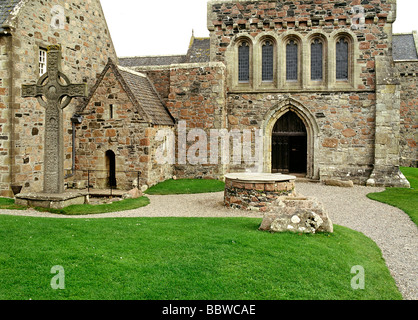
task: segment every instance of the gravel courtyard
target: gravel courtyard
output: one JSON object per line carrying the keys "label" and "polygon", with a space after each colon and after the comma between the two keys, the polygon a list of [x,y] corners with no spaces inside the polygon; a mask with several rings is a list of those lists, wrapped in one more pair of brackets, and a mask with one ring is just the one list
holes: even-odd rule
{"label": "gravel courtyard", "polygon": [[[402,210],[366,198],[367,193],[384,191],[382,188],[370,188],[358,186],[351,188],[342,188],[327,186],[317,183],[307,183],[297,182],[296,187],[299,194],[317,197],[326,207],[333,223],[359,231],[374,240],[381,249],[385,260],[404,298],[408,300],[418,300],[418,228]],[[0,214],[42,217],[67,218],[90,218],[136,217],[262,217],[262,213],[233,210],[223,207],[223,192],[218,193],[185,195],[149,196],[151,204],[146,207],[128,211],[87,216],[65,217],[47,213],[39,213],[33,210],[21,211],[0,210]],[[366,271],[366,286],[367,284],[367,269]]]}

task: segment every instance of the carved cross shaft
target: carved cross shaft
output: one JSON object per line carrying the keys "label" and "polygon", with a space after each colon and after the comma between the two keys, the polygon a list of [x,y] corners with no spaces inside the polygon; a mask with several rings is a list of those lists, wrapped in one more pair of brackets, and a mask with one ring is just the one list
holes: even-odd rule
{"label": "carved cross shaft", "polygon": [[47,71],[38,81],[36,85],[22,85],[22,97],[36,97],[41,105],[45,108],[44,174],[44,193],[59,194],[64,192],[64,139],[63,110],[71,101],[75,97],[87,97],[87,84],[71,84],[68,78],[60,71],[61,61],[61,46],[49,46],[47,53]]}

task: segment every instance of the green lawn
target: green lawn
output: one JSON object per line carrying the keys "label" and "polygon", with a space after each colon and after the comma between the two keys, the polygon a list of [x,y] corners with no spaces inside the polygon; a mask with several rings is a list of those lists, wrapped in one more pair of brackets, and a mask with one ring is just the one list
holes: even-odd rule
{"label": "green lawn", "polygon": [[406,177],[409,181],[411,185],[411,189],[403,188],[386,188],[385,192],[377,193],[373,193],[368,195],[369,198],[378,201],[394,206],[402,210],[408,214],[414,222],[418,227],[418,168],[401,167],[401,171]]}
{"label": "green lawn", "polygon": [[179,179],[177,180],[168,180],[160,183],[148,189],[145,193],[151,195],[158,195],[181,194],[192,194],[201,193],[220,192],[225,190],[225,182],[217,180],[195,179]]}
{"label": "green lawn", "polygon": [[[402,299],[385,264],[380,251],[374,242],[360,233],[337,225],[333,234],[302,235],[289,233],[277,234],[257,231],[262,219],[238,218],[144,218],[92,219],[58,219],[0,216],[0,300],[22,299],[45,300],[60,299],[73,300],[112,299],[163,300],[206,299],[223,300],[227,299],[254,300],[343,299]],[[352,266],[362,265],[365,270],[365,290],[353,290],[350,284],[354,274],[350,273]],[[53,290],[50,285],[52,277],[51,267],[61,265],[65,272],[65,290]]]}
{"label": "green lawn", "polygon": [[[48,212],[57,214],[68,215],[76,215],[99,214],[111,212],[117,212],[135,209],[140,207],[147,206],[150,202],[147,197],[141,197],[134,199],[127,199],[119,201],[114,202],[109,204],[91,205],[90,204],[76,205],[69,206],[62,209],[40,208],[34,208],[41,212]],[[27,207],[15,205],[15,200],[6,198],[0,198],[0,209],[21,210],[27,209]]]}
{"label": "green lawn", "polygon": [[53,213],[61,214],[66,215],[78,215],[95,214],[99,214],[111,212],[117,212],[135,209],[148,205],[151,201],[146,197],[141,197],[139,198],[131,199],[127,199],[115,202],[108,204],[92,205],[88,204],[80,205],[74,205],[66,207],[62,209],[51,209],[35,208],[39,211],[47,211]]}
{"label": "green lawn", "polygon": [[6,198],[0,198],[0,209],[17,210],[25,210],[28,208],[24,206],[19,206],[15,204],[15,200],[14,199]]}

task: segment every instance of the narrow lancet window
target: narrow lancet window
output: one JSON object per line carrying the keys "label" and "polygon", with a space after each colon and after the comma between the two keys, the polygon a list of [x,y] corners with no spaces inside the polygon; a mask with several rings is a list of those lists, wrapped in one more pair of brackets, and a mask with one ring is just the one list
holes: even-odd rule
{"label": "narrow lancet window", "polygon": [[289,81],[297,81],[298,79],[298,45],[296,41],[294,40],[290,40],[286,47],[286,80]]}
{"label": "narrow lancet window", "polygon": [[311,47],[311,80],[314,81],[319,81],[323,80],[323,43],[318,39],[316,39],[312,42]]}
{"label": "narrow lancet window", "polygon": [[349,72],[349,44],[347,39],[343,38],[341,38],[336,44],[336,79],[339,80],[348,80]]}
{"label": "narrow lancet window", "polygon": [[244,83],[249,82],[250,78],[250,48],[248,42],[243,42],[239,45],[238,52],[238,78],[239,82],[243,82]]}
{"label": "narrow lancet window", "polygon": [[274,48],[272,42],[268,40],[269,41],[265,41],[262,47],[262,81],[265,82],[271,82],[273,81],[274,73]]}

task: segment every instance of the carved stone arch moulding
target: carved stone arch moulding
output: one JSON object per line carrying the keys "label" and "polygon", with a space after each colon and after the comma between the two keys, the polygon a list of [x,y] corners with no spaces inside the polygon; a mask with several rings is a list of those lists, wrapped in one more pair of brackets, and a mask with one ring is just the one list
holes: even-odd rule
{"label": "carved stone arch moulding", "polygon": [[272,138],[274,126],[279,119],[289,111],[293,112],[301,119],[305,126],[307,131],[307,177],[313,179],[319,179],[319,142],[320,130],[315,117],[304,105],[295,99],[290,98],[280,102],[268,111],[264,117],[263,129],[264,139],[264,150],[263,154],[264,164],[264,172],[271,172],[272,168]]}

